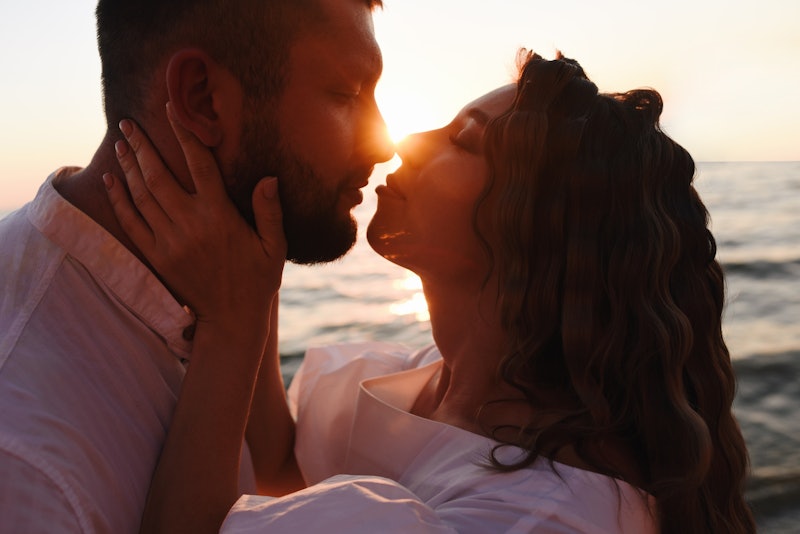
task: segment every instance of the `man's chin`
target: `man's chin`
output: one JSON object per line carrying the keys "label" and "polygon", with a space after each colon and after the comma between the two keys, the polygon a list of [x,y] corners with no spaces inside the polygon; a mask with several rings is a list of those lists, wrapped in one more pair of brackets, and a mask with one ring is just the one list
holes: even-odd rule
{"label": "man's chin", "polygon": [[287,254],[286,260],[294,264],[310,266],[328,263],[335,261],[343,257],[352,249],[352,245],[348,249],[338,253],[332,252],[326,255],[316,255],[312,256],[301,252],[291,255]]}
{"label": "man's chin", "polygon": [[293,231],[288,228],[286,232],[287,244],[287,260],[293,263],[303,265],[312,265],[331,262],[341,258],[351,250],[356,242],[357,228],[355,221],[351,218],[346,224],[325,225],[321,223],[313,229],[307,228],[301,231]]}

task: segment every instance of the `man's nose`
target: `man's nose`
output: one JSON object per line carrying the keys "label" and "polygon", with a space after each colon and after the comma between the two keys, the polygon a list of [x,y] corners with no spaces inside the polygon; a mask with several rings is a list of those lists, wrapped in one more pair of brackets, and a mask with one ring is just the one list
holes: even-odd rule
{"label": "man's nose", "polygon": [[367,142],[369,146],[368,150],[370,154],[370,158],[376,163],[385,162],[392,158],[395,153],[395,146],[390,137],[387,126],[376,104],[375,103],[367,134]]}

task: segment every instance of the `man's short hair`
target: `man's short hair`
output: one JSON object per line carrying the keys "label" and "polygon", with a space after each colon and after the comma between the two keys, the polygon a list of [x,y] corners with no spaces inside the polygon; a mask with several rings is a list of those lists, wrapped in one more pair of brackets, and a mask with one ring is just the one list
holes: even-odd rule
{"label": "man's short hair", "polygon": [[[230,70],[240,81],[247,97],[260,100],[279,97],[284,84],[287,59],[292,42],[314,14],[315,0],[99,0],[96,10],[98,45],[101,61],[104,102],[108,126],[115,125],[124,117],[136,117],[144,111],[147,90],[161,62],[180,48],[195,46],[203,49],[216,61]],[[382,6],[381,0],[363,0],[371,8]]]}

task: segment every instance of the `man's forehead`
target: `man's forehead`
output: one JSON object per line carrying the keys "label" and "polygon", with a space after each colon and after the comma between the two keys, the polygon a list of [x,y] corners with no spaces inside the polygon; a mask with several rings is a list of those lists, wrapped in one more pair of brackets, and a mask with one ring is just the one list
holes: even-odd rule
{"label": "man's forehead", "polygon": [[380,50],[376,45],[370,47],[364,46],[351,46],[342,41],[328,43],[317,40],[311,40],[299,44],[293,55],[293,69],[310,69],[325,79],[330,75],[342,75],[346,78],[358,78],[362,81],[377,81],[382,72],[383,65]]}
{"label": "man's forehead", "polygon": [[374,39],[374,28],[371,10],[364,0],[314,0],[317,6],[316,15],[310,23],[309,33],[321,35],[326,34],[330,37],[341,38],[346,35],[351,35],[358,39]]}
{"label": "man's forehead", "polygon": [[[314,58],[319,68],[327,67],[357,69],[363,72],[365,76],[378,75],[382,72],[383,64],[381,52],[374,35],[371,12],[363,0],[335,0],[338,7],[332,9],[305,31],[300,34],[294,44],[295,51],[300,52],[299,56],[307,55]],[[324,3],[329,0],[319,0]]]}

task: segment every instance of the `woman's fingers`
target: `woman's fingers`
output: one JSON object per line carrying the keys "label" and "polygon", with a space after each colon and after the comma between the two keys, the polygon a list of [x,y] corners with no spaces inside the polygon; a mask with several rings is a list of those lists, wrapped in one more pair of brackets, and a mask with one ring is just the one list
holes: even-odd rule
{"label": "woman's fingers", "polygon": [[278,182],[276,177],[261,179],[254,191],[252,199],[257,231],[262,243],[263,248],[272,261],[284,262],[286,253],[286,242],[282,222],[282,212],[278,194]]}
{"label": "woman's fingers", "polygon": [[122,228],[140,250],[148,250],[152,248],[155,238],[153,232],[141,216],[139,212],[134,206],[125,189],[113,174],[107,173],[103,175],[103,180],[113,210]]}
{"label": "woman's fingers", "polygon": [[151,228],[156,229],[172,222],[169,213],[170,208],[179,205],[188,196],[164,165],[159,155],[141,129],[131,120],[125,119],[120,122],[120,129],[128,142],[118,141],[115,146],[118,160],[125,175],[127,185],[134,203]]}
{"label": "woman's fingers", "polygon": [[185,129],[180,123],[174,111],[172,104],[168,102],[166,106],[166,113],[175,134],[183,151],[187,164],[198,194],[208,195],[208,199],[225,198],[227,195],[217,163],[211,151],[191,132]]}

